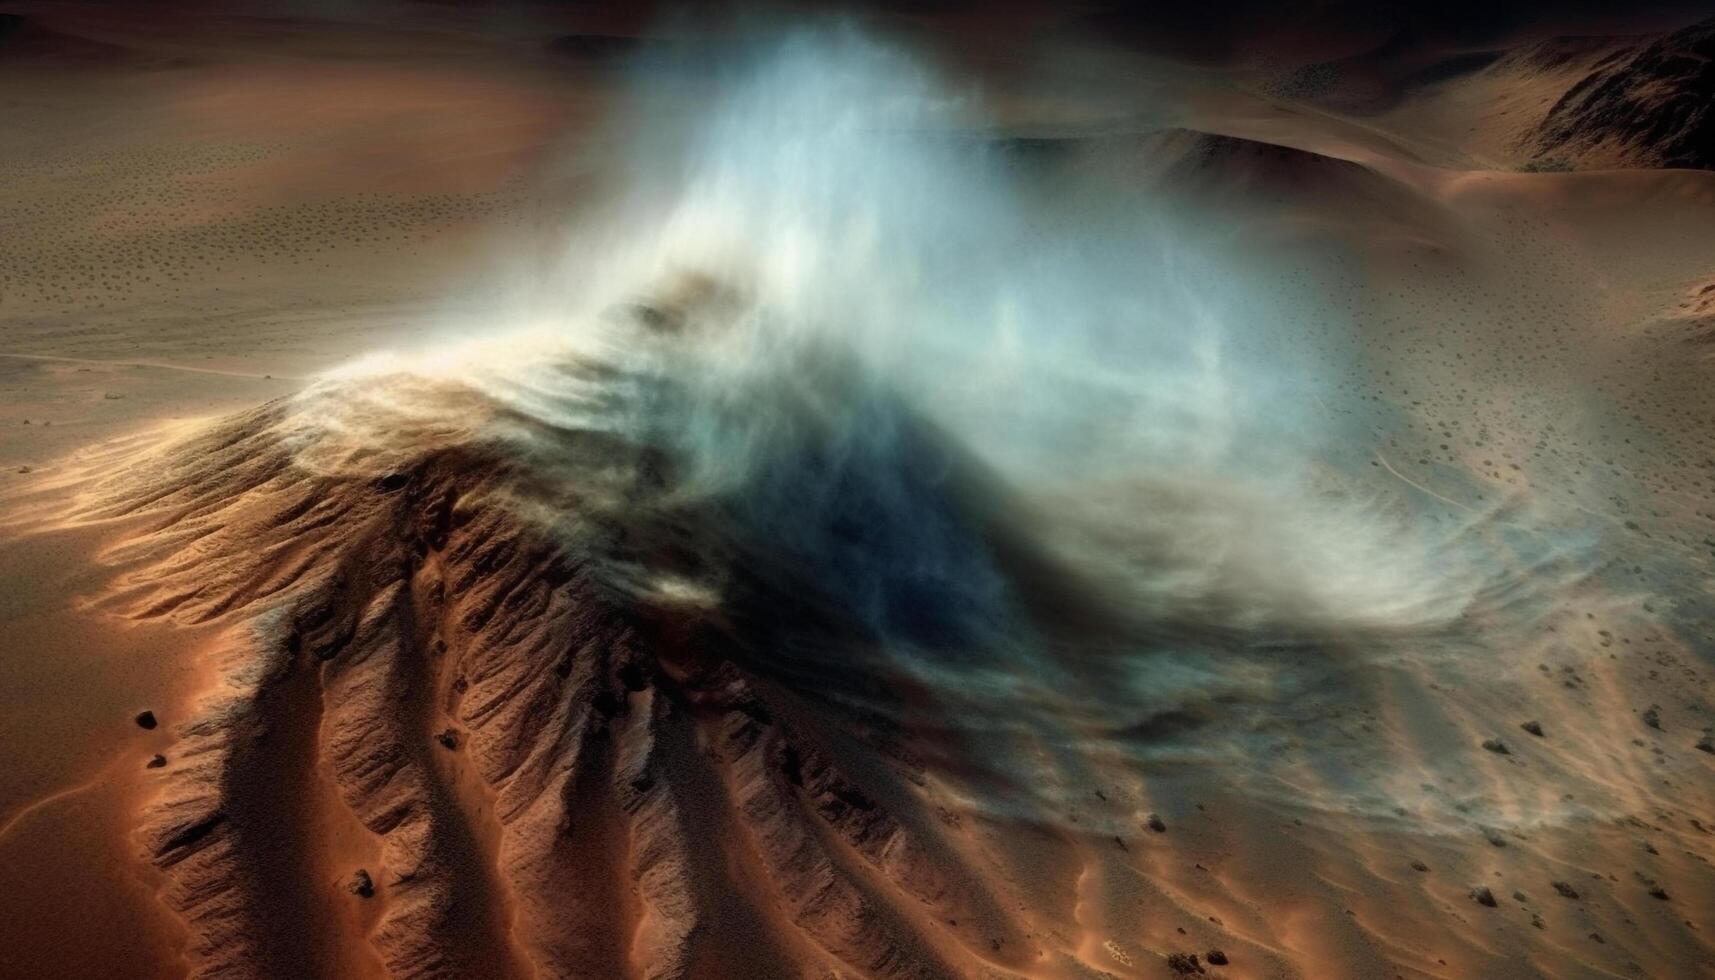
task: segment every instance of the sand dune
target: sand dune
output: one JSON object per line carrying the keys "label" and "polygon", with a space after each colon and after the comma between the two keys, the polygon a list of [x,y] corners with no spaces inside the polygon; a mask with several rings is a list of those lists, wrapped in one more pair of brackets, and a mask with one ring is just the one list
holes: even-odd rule
{"label": "sand dune", "polygon": [[1570,155],[1582,162],[1709,169],[1714,165],[1709,149],[1715,129],[1707,108],[1715,81],[1710,66],[1715,50],[1715,21],[1707,21],[1657,39],[1633,52],[1616,53],[1594,64],[1590,73],[1566,91],[1533,133],[1537,156]]}
{"label": "sand dune", "polygon": [[[661,459],[598,429],[548,428],[496,437],[505,409],[457,386],[382,376],[349,382],[434,411],[416,423],[386,415],[346,423],[387,427],[395,452],[376,460],[367,438],[322,447],[314,398],[272,404],[204,431],[94,487],[82,521],[122,516],[150,525],[111,554],[129,568],[111,599],[129,618],[241,622],[202,656],[222,673],[166,767],[166,795],[148,811],[147,848],[173,881],[168,895],[194,929],[198,973],[261,975],[363,972],[364,931],[391,975],[523,975],[526,967],[564,976],[773,974],[819,962],[896,977],[1025,964],[1034,954],[1011,910],[978,876],[919,793],[925,776],[876,752],[828,715],[836,691],[798,691],[771,675],[773,660],[872,642],[826,598],[779,593],[791,572],[766,573],[715,513],[675,513]],[[318,911],[313,896],[337,880],[366,882],[362,914]],[[373,844],[340,848],[338,821],[356,818]],[[515,443],[522,437],[550,461],[532,464]],[[604,369],[573,363],[562,368],[575,381]],[[303,470],[305,454],[328,460],[326,471]]]}
{"label": "sand dune", "polygon": [[[1715,305],[1715,175],[1689,170],[1667,143],[1603,130],[1610,109],[1565,91],[1629,87],[1666,39],[1547,40],[1469,60],[1334,37],[1308,61],[1344,65],[1327,92],[1278,87],[1279,71],[1166,65],[1104,51],[1101,104],[1032,93],[1012,36],[957,11],[877,14],[874,23],[1015,77],[988,116],[953,114],[890,44],[787,43],[776,120],[715,67],[756,53],[744,44],[644,41],[629,18],[602,10],[422,32],[358,15],[335,24],[212,15],[207,24],[43,7],[0,22],[0,67],[11,88],[0,245],[0,560],[5,769],[0,778],[0,973],[19,976],[444,977],[1698,977],[1715,961],[1714,604],[1715,389],[1708,384]],[[1544,117],[1571,125],[1580,173],[1525,167]],[[590,121],[615,104],[672,122],[639,149]],[[564,298],[594,282],[621,301],[592,311]],[[1085,31],[1104,20],[1038,11],[1029,22]],[[697,71],[638,71],[686,46]],[[856,91],[904,119],[842,111]],[[606,220],[620,231],[581,249],[564,243]],[[619,102],[637,84],[662,105]]]}

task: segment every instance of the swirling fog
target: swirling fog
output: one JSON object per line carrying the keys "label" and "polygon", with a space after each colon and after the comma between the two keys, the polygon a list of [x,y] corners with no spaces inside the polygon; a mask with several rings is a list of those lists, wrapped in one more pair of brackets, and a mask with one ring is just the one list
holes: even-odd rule
{"label": "swirling fog", "polygon": [[[1505,503],[1460,523],[1425,518],[1398,485],[1378,490],[1371,459],[1342,448],[1342,437],[1383,409],[1346,403],[1326,378],[1346,356],[1341,317],[1266,269],[1217,223],[1135,189],[1066,177],[1049,193],[1016,143],[996,138],[979,93],[948,86],[905,51],[851,32],[820,30],[682,64],[636,65],[636,94],[602,148],[573,161],[607,187],[604,205],[570,217],[558,252],[514,256],[508,284],[492,289],[494,319],[346,366],[300,394],[293,437],[303,466],[380,474],[429,443],[501,445],[531,473],[510,491],[519,512],[577,539],[594,523],[639,524],[665,512],[703,514],[704,542],[670,560],[614,552],[607,574],[615,587],[719,611],[740,624],[768,619],[740,578],[826,605],[857,626],[862,642],[787,635],[757,645],[764,668],[835,704],[991,746],[1102,744],[1123,755],[1242,759],[1259,745],[1247,719],[1338,681],[1338,664],[1405,646],[1463,651],[1461,624],[1484,614],[1492,636],[1526,623],[1544,565],[1576,576],[1574,552]],[[633,448],[625,467],[601,469],[556,453],[556,433],[602,432]],[[579,486],[580,513],[556,512],[536,482]],[[944,711],[911,720],[901,690],[931,690]],[[723,95],[712,108],[697,102],[711,72]],[[1508,555],[1481,529],[1507,526]],[[1317,344],[1295,334],[1317,322]]]}

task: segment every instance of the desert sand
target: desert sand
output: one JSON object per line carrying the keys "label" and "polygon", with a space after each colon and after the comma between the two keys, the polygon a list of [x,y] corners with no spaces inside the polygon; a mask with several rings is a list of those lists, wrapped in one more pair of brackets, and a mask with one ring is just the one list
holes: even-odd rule
{"label": "desert sand", "polygon": [[1568,40],[1549,25],[1475,49],[1358,56],[1295,38],[1303,57],[1138,45],[1146,25],[1035,8],[870,11],[846,26],[645,17],[629,10],[368,9],[343,15],[13,4],[0,11],[0,975],[21,977],[1715,977],[1715,157],[1707,156],[1709,26],[1670,17]]}

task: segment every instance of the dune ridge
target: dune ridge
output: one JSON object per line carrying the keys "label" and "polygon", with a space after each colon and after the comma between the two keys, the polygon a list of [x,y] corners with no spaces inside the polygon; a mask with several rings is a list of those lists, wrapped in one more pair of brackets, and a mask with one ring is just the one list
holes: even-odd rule
{"label": "dune ridge", "polygon": [[[211,427],[134,475],[98,489],[86,520],[125,514],[156,525],[110,556],[122,565],[139,562],[108,600],[135,618],[236,624],[216,652],[224,680],[184,732],[167,791],[148,812],[144,836],[153,859],[173,880],[170,898],[198,934],[198,975],[316,974],[344,964],[303,960],[328,914],[291,904],[298,886],[318,876],[354,876],[311,837],[315,811],[343,805],[381,844],[366,872],[380,910],[368,942],[392,976],[775,973],[781,962],[818,961],[871,975],[944,976],[955,962],[1019,963],[1029,947],[998,899],[964,869],[940,824],[889,802],[914,799],[921,773],[829,729],[826,700],[803,696],[754,669],[756,641],[668,574],[640,571],[649,561],[694,561],[707,549],[691,516],[635,502],[665,491],[662,461],[606,432],[571,428],[533,434],[567,472],[587,474],[563,485],[538,483],[515,456],[481,440],[423,447],[385,461],[386,472],[318,473],[299,464],[290,433],[298,399],[276,402]],[[776,615],[829,644],[855,627],[815,608]],[[537,527],[520,515],[519,494],[530,494],[529,509],[571,515],[578,527]],[[629,520],[591,510],[587,500],[627,496]],[[505,410],[456,391],[460,419]],[[634,595],[638,574],[667,574],[656,595]]]}

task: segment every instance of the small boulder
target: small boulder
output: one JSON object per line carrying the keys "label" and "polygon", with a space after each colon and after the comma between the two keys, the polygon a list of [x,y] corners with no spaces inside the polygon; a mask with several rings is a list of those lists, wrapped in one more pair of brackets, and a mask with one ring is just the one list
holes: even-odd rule
{"label": "small boulder", "polygon": [[1520,728],[1530,734],[1537,737],[1544,737],[1544,732],[1539,722],[1533,720],[1521,723]]}
{"label": "small boulder", "polygon": [[1220,966],[1228,965],[1229,960],[1225,953],[1219,949],[1211,949],[1205,954],[1205,958],[1208,963],[1213,965]]}
{"label": "small boulder", "polygon": [[1201,975],[1205,973],[1196,954],[1192,953],[1172,953],[1167,956],[1167,965],[1176,975]]}
{"label": "small boulder", "polygon": [[144,710],[135,716],[135,723],[141,728],[147,730],[152,730],[156,728],[158,724],[156,717],[151,710]]}
{"label": "small boulder", "polygon": [[1167,828],[1165,824],[1157,814],[1153,813],[1148,815],[1146,823],[1149,829],[1157,833],[1164,833]]}
{"label": "small boulder", "polygon": [[353,894],[366,899],[372,897],[375,893],[374,882],[367,870],[360,868],[355,872],[349,885],[350,890]]}
{"label": "small boulder", "polygon": [[161,754],[154,754],[146,764],[146,768],[153,769],[163,768],[167,763],[166,757]]}
{"label": "small boulder", "polygon": [[1471,898],[1479,904],[1492,908],[1498,907],[1497,901],[1488,887],[1479,885],[1472,889],[1470,893]]}
{"label": "small boulder", "polygon": [[1482,748],[1493,753],[1504,755],[1511,755],[1510,751],[1504,743],[1498,739],[1488,739],[1481,743]]}
{"label": "small boulder", "polygon": [[456,729],[449,727],[441,732],[437,737],[437,741],[445,748],[449,750],[456,750],[459,746],[459,734]]}
{"label": "small boulder", "polygon": [[1570,884],[1564,881],[1554,881],[1551,884],[1555,891],[1564,898],[1575,900],[1579,899],[1580,895]]}

